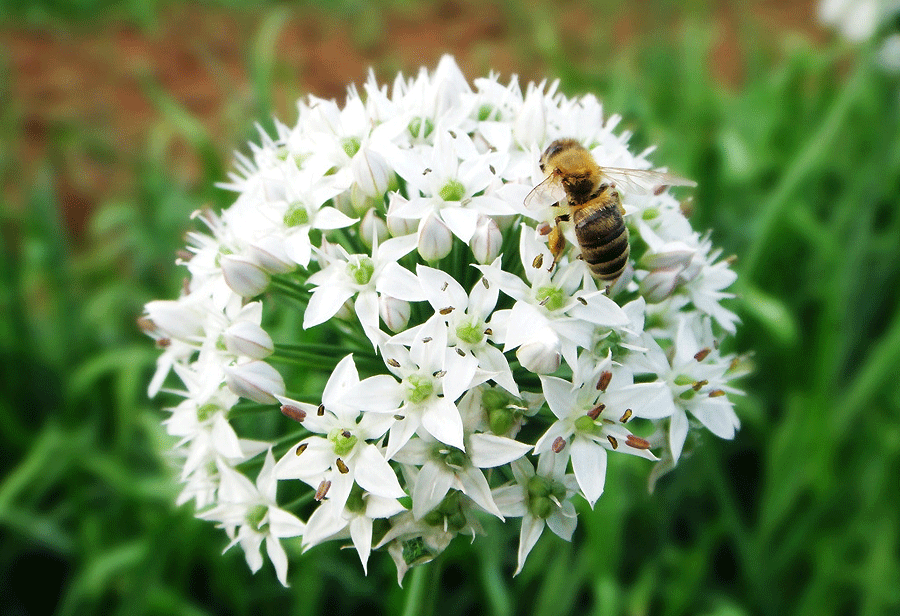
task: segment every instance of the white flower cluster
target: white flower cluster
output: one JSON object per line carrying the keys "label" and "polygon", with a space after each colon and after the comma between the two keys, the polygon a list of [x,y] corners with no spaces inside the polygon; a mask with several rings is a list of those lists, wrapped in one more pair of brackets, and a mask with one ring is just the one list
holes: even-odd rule
{"label": "white flower cluster", "polygon": [[[386,548],[397,564],[400,580],[409,567],[435,558],[457,534],[478,535],[480,514],[522,519],[517,573],[545,527],[568,541],[576,525],[575,494],[593,506],[603,492],[608,454],[628,454],[656,462],[651,478],[671,468],[681,457],[690,431],[704,428],[722,438],[732,438],[739,423],[728,395],[738,393],[729,384],[743,369],[739,358],[719,352],[720,340],[735,330],[736,316],[719,304],[735,276],[707,239],[694,232],[671,194],[623,195],[633,262],[615,286],[599,287],[572,242],[553,268],[545,234],[561,208],[532,212],[522,202],[543,176],[538,166],[541,151],[555,137],[573,137],[588,147],[600,165],[647,169],[650,162],[627,149],[628,134],[614,132],[619,117],[605,119],[596,97],[566,98],[552,85],[502,85],[495,76],[468,83],[451,57],[444,57],[434,73],[396,79],[390,90],[370,77],[362,95],[351,88],[345,106],[312,97],[299,104],[299,120],[293,128],[281,125],[246,157],[238,155],[238,171],[225,186],[239,195],[222,214],[198,213],[209,231],[189,234],[188,280],[180,299],[147,303],[142,325],[163,350],[149,392],[155,396],[172,370],[183,384],[165,427],[176,437],[184,487],[178,502],[195,501],[199,517],[217,522],[244,550],[251,569],[260,569],[262,541],[282,583],[287,581],[287,555],[279,539],[300,536],[304,550],[331,539],[352,541],[365,569],[371,549]],[[244,439],[262,424],[275,427],[268,440]],[[279,485],[295,499],[288,505],[276,498]]]}
{"label": "white flower cluster", "polygon": [[878,41],[877,60],[885,70],[894,73],[900,73],[900,35],[896,23],[891,28],[891,24],[900,14],[900,0],[820,0],[818,7],[818,17],[821,22],[838,30],[845,39],[852,42],[863,42],[874,38]]}

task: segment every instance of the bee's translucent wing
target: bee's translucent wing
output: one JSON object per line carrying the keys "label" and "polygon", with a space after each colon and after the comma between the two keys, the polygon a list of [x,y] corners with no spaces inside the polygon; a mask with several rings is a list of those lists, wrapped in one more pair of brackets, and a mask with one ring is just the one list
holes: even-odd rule
{"label": "bee's translucent wing", "polygon": [[551,174],[536,186],[531,191],[525,198],[524,203],[526,208],[534,210],[553,205],[566,199],[566,194],[557,174]]}
{"label": "bee's translucent wing", "polygon": [[679,176],[665,172],[612,167],[600,167],[602,174],[626,192],[637,194],[649,194],[660,195],[668,186],[697,186],[695,182]]}

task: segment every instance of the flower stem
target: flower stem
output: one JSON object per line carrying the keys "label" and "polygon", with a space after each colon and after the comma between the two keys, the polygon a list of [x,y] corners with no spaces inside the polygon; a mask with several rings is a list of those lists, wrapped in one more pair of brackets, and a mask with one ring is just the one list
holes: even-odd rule
{"label": "flower stem", "polygon": [[412,568],[410,584],[406,592],[406,597],[402,616],[420,616],[423,612],[423,603],[428,580],[432,577],[432,572],[438,570],[432,563],[418,566]]}

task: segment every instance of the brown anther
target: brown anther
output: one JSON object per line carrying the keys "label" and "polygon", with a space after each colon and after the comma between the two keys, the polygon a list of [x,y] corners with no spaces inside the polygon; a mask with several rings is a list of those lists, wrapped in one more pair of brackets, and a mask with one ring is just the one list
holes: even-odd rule
{"label": "brown anther", "polygon": [[663,184],[656,187],[653,191],[654,196],[658,196],[662,194],[666,190],[668,186]]}
{"label": "brown anther", "polygon": [[729,266],[734,264],[738,259],[738,255],[734,254],[729,256],[725,259],[725,261]]}
{"label": "brown anther", "polygon": [[540,303],[539,301],[539,305],[543,307],[544,306],[549,302],[550,298],[550,296],[547,297],[545,297]]}
{"label": "brown anther", "polygon": [[613,375],[610,371],[605,371],[601,373],[595,388],[599,391],[605,391],[609,385],[610,382]]}
{"label": "brown anther", "polygon": [[345,463],[341,458],[336,458],[335,464],[341,474],[347,474],[349,471],[349,469]]}
{"label": "brown anther", "polygon": [[605,404],[601,403],[590,410],[587,414],[592,420],[596,420],[599,416],[601,412],[605,409]]}
{"label": "brown anther", "polygon": [[538,269],[542,267],[543,263],[543,253],[539,253],[533,260],[532,265],[533,268]]}
{"label": "brown anther", "polygon": [[461,349],[457,347],[455,348],[456,352],[459,356],[464,357],[466,356],[466,353]]}
{"label": "brown anther", "polygon": [[163,349],[168,348],[171,344],[171,339],[169,338],[161,338],[156,341],[156,346],[159,348]]}
{"label": "brown anther", "polygon": [[428,343],[432,341],[434,339],[431,337],[424,337],[422,340],[423,343]]}
{"label": "brown anther", "polygon": [[289,405],[285,404],[280,407],[281,413],[290,419],[302,423],[306,417],[306,412],[298,407],[293,405]]}
{"label": "brown anther", "polygon": [[703,387],[709,383],[708,380],[701,380],[694,383],[692,388],[695,392],[700,390]]}
{"label": "brown anther", "polygon": [[341,433],[341,437],[349,439],[352,435],[349,431],[345,430],[344,429]]}
{"label": "brown anther", "polygon": [[724,390],[720,389],[716,389],[709,392],[709,397],[719,397],[724,396],[726,392]]}
{"label": "brown anther", "polygon": [[444,370],[440,370],[433,372],[433,377],[438,378],[440,378],[446,375],[446,371]]}
{"label": "brown anther", "polygon": [[554,441],[551,446],[551,450],[555,453],[560,453],[565,447],[567,443],[565,439],[561,437],[557,437]]}
{"label": "brown anther", "polygon": [[188,278],[184,278],[182,282],[182,295],[186,295],[190,294],[190,281]]}
{"label": "brown anther", "polygon": [[180,249],[176,251],[176,256],[180,261],[188,262],[194,257],[194,253],[191,252],[185,249]]}
{"label": "brown anther", "polygon": [[699,362],[704,360],[708,356],[711,351],[712,350],[708,348],[704,348],[699,351],[694,355],[694,359]]}
{"label": "brown anther", "polygon": [[686,218],[690,218],[695,211],[695,206],[693,198],[688,198],[680,203],[679,208],[682,214]]}
{"label": "brown anther", "polygon": [[576,299],[583,305],[587,306],[588,304],[588,303],[583,297],[577,296]]}
{"label": "brown anther", "polygon": [[491,336],[493,333],[491,328],[486,328],[484,331],[484,335]]}
{"label": "brown anther", "polygon": [[731,360],[728,371],[735,371],[739,367],[741,363],[741,359],[739,357],[735,357]]}
{"label": "brown anther", "polygon": [[619,422],[622,423],[626,423],[632,416],[633,411],[629,408],[630,409],[626,409],[622,416],[620,417]]}
{"label": "brown anther", "polygon": [[490,287],[489,281],[485,278],[482,278],[481,281],[483,285],[486,289],[489,289]]}
{"label": "brown anther", "polygon": [[493,165],[489,165],[489,170],[490,170],[492,174],[496,175],[496,171]]}
{"label": "brown anther", "polygon": [[394,419],[398,421],[405,419],[405,417],[401,415],[397,414],[392,416],[394,417]]}
{"label": "brown anther", "polygon": [[425,168],[422,173],[422,175],[426,175],[431,172],[432,172],[432,169],[430,168]]}
{"label": "brown anther", "polygon": [[618,448],[618,442],[616,438],[611,435],[607,435],[607,439],[614,450]]}
{"label": "brown anther", "polygon": [[156,326],[154,322],[149,317],[145,316],[141,316],[136,319],[136,323],[138,327],[143,333],[148,334],[152,333],[156,330]]}
{"label": "brown anther", "polygon": [[298,445],[295,452],[296,455],[299,456],[307,449],[308,445],[307,443],[303,443],[299,445]]}
{"label": "brown anther", "polygon": [[446,281],[445,281],[442,286],[441,291],[446,291],[446,290],[448,286],[448,282]]}
{"label": "brown anther", "polygon": [[642,438],[636,436],[632,434],[628,434],[626,441],[626,444],[631,447],[637,449],[645,450],[650,449],[651,445],[648,441]]}
{"label": "brown anther", "polygon": [[327,480],[323,480],[319,485],[315,494],[314,498],[317,502],[323,500],[327,494],[331,486],[331,481]]}
{"label": "brown anther", "polygon": [[320,404],[317,409],[317,416],[324,416],[325,410],[324,404]]}
{"label": "brown anther", "polygon": [[455,308],[451,306],[443,308],[438,311],[442,315],[447,315],[451,313]]}
{"label": "brown anther", "polygon": [[546,236],[550,234],[552,230],[552,226],[548,223],[545,222],[538,225],[537,230],[540,236]]}

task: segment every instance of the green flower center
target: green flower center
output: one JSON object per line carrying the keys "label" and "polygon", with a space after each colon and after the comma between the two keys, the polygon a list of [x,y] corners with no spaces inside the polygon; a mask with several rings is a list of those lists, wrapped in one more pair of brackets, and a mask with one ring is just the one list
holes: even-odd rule
{"label": "green flower center", "polygon": [[347,274],[359,285],[367,285],[370,281],[374,272],[374,263],[371,258],[364,256],[359,258],[358,263],[348,263],[347,268]]}
{"label": "green flower center", "polygon": [[413,118],[408,125],[408,131],[413,138],[426,138],[430,135],[434,128],[434,124],[431,119]]}
{"label": "green flower center", "polygon": [[492,117],[495,113],[496,109],[493,105],[485,104],[479,108],[477,117],[479,121],[485,121]]}
{"label": "green flower center", "polygon": [[300,201],[295,201],[289,205],[288,211],[284,216],[283,220],[286,226],[293,227],[309,223],[309,213]]}
{"label": "green flower center", "polygon": [[529,501],[528,505],[530,513],[540,519],[546,519],[555,511],[559,504],[565,497],[565,486],[559,482],[551,479],[535,475],[529,479],[527,486]]}
{"label": "green flower center", "polygon": [[410,375],[406,380],[408,393],[407,394],[407,400],[413,404],[420,404],[430,398],[434,392],[434,382],[429,378],[416,375]]}
{"label": "green flower center", "polygon": [[565,297],[561,289],[551,286],[543,287],[537,290],[536,298],[540,304],[550,311],[554,311],[562,308],[565,302]]}
{"label": "green flower center", "polygon": [[262,528],[260,527],[269,509],[265,505],[259,504],[250,509],[247,515],[247,525],[251,527],[255,531],[262,532]]}
{"label": "green flower center", "polygon": [[438,459],[443,461],[445,465],[453,469],[458,470],[465,468],[469,462],[468,456],[462,451],[456,448],[446,446],[447,445],[436,445],[433,451],[433,456]]}
{"label": "green flower center", "polygon": [[447,182],[439,191],[439,197],[445,201],[456,202],[461,201],[465,194],[465,186],[459,181],[454,179]]}
{"label": "green flower center", "polygon": [[339,456],[345,456],[351,452],[358,441],[358,437],[347,430],[340,428],[336,428],[330,433],[328,438],[332,442],[335,454]]}
{"label": "green flower center", "polygon": [[198,421],[202,422],[208,420],[217,412],[222,408],[214,403],[208,403],[201,406],[197,409],[197,413]]}
{"label": "green flower center", "polygon": [[577,431],[589,433],[593,431],[596,425],[594,420],[590,417],[586,415],[582,415],[574,421],[574,426]]}
{"label": "green flower center", "polygon": [[351,138],[347,138],[342,141],[342,147],[347,156],[352,158],[359,150],[361,146],[361,141],[357,138],[353,137]]}
{"label": "green flower center", "polygon": [[483,329],[480,323],[468,323],[466,324],[461,324],[457,326],[456,333],[458,339],[471,345],[475,345],[481,343],[484,337]]}

